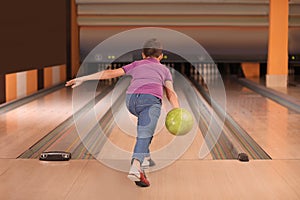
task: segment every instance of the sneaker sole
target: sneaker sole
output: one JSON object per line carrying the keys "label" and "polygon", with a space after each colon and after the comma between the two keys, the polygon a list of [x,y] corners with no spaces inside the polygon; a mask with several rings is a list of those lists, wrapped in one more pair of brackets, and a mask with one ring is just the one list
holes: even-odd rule
{"label": "sneaker sole", "polygon": [[148,187],[151,186],[140,181],[135,181],[135,184],[140,187]]}

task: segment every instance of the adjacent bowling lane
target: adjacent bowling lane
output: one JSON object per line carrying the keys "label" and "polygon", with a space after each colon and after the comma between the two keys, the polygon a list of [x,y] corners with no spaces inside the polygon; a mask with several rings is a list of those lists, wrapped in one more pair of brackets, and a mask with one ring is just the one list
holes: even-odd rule
{"label": "adjacent bowling lane", "polygon": [[300,122],[300,113],[290,110],[283,106],[269,99],[258,94],[254,91],[242,86],[232,79],[224,79],[227,97],[227,111],[247,132],[273,159],[300,159],[300,153],[299,149],[300,141],[300,137],[299,133],[300,127],[299,120]]}

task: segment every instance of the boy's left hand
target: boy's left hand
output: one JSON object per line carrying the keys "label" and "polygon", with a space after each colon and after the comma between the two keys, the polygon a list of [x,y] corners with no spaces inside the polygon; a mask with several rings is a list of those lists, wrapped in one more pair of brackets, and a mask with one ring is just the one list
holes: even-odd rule
{"label": "boy's left hand", "polygon": [[69,81],[66,82],[65,86],[71,86],[71,88],[74,88],[82,84],[84,82],[80,79],[78,78],[74,78],[76,79],[73,79]]}

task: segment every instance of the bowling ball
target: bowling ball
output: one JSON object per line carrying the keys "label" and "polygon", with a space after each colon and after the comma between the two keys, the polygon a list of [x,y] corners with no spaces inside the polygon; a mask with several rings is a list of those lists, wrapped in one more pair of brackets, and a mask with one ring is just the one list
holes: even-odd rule
{"label": "bowling ball", "polygon": [[181,108],[175,108],[170,111],[167,114],[165,121],[165,125],[169,132],[174,135],[184,135],[186,134],[192,129],[194,121],[193,117],[191,113],[185,109]]}

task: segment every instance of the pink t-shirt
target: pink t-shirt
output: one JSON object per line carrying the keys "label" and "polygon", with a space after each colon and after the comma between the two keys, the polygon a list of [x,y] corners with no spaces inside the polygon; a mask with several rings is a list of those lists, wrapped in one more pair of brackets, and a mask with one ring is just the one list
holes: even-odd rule
{"label": "pink t-shirt", "polygon": [[169,69],[164,65],[154,58],[148,58],[142,60],[136,61],[122,67],[126,74],[132,76],[132,79],[126,93],[129,94],[150,94],[162,99],[163,93],[163,88],[165,81],[169,80],[172,81],[172,76]]}

